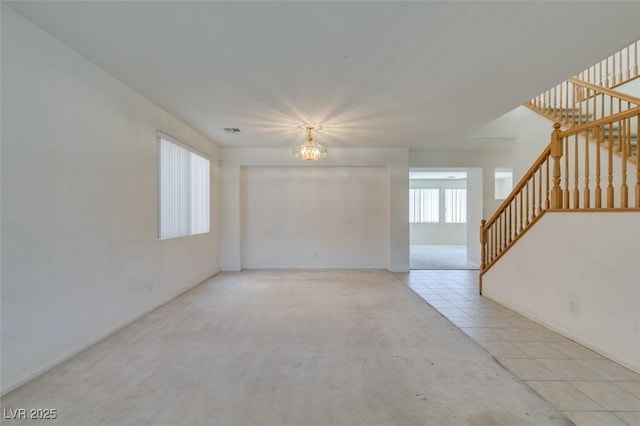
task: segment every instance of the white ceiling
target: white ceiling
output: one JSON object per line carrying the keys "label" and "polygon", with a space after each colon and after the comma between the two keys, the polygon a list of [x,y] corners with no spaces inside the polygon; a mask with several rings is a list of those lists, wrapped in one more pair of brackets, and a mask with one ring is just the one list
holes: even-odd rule
{"label": "white ceiling", "polygon": [[[315,139],[328,147],[398,147],[452,149],[502,146],[504,139],[466,139],[475,129],[640,37],[640,2],[268,2],[50,2],[9,2],[11,7],[131,87],[224,147],[283,147],[297,144],[305,138],[299,124],[310,121],[324,126]],[[240,133],[226,134],[224,127],[239,127]]]}

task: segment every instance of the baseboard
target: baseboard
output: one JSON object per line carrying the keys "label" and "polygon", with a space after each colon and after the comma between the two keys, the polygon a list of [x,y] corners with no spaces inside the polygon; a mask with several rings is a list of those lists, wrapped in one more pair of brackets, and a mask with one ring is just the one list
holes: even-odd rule
{"label": "baseboard", "polygon": [[502,300],[500,297],[488,296],[483,291],[483,296],[523,316],[528,319],[537,323],[577,343],[613,361],[630,370],[640,374],[640,369],[638,366],[634,366],[603,349],[598,347],[575,336],[561,327],[557,327],[554,325],[547,322],[542,318],[535,314],[522,309],[507,301]]}
{"label": "baseboard", "polygon": [[173,301],[189,291],[199,286],[220,273],[219,271],[209,277],[195,284],[180,290],[168,299],[155,305],[152,307],[122,322],[108,331],[100,335],[88,343],[75,348],[70,351],[47,362],[43,366],[32,371],[19,378],[12,381],[0,390],[0,396],[3,396],[32,380],[38,377],[53,368],[68,360],[79,353],[87,349],[105,339],[111,335],[124,328],[161,307]]}

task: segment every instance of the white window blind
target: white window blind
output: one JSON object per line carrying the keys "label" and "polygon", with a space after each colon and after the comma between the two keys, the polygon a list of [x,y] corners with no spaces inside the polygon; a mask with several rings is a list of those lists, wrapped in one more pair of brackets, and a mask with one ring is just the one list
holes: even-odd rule
{"label": "white window blind", "polygon": [[467,202],[466,189],[445,189],[445,223],[466,223],[467,219]]}
{"label": "white window blind", "polygon": [[158,132],[159,169],[159,239],[167,239],[210,232],[210,186],[210,160],[194,152],[162,132]]}
{"label": "white window blind", "polygon": [[439,189],[410,189],[409,197],[410,201],[410,223],[428,223],[439,222]]}

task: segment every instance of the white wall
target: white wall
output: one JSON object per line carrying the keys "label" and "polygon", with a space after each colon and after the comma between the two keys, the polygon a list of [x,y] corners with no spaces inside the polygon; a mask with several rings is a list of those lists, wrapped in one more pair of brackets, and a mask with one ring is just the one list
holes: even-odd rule
{"label": "white wall", "polygon": [[483,277],[483,294],[488,297],[587,346],[628,367],[640,372],[640,284],[637,265],[640,258],[640,213],[592,213],[546,213],[530,232],[526,233]]}
{"label": "white wall", "polygon": [[[346,173],[345,180],[353,177],[361,189],[368,192],[371,188],[364,188],[362,176],[358,177],[358,167],[383,167],[386,171],[387,184],[382,190],[386,199],[385,207],[387,220],[383,230],[388,235],[384,249],[385,256],[384,267],[392,271],[409,271],[408,182],[408,149],[330,149],[327,158],[316,162],[303,162],[293,157],[290,149],[265,148],[242,149],[224,148],[222,152],[223,163],[221,180],[222,220],[221,231],[222,243],[221,264],[223,270],[239,270],[243,268],[243,252],[244,248],[242,215],[243,209],[243,199],[242,170],[248,170],[252,167],[273,167],[281,170],[275,173],[287,174],[283,169],[288,167],[303,168],[318,168],[336,167],[345,168],[342,172]],[[314,267],[323,268],[346,267],[344,263],[329,258],[324,261],[314,261]],[[301,241],[294,242],[308,253],[313,253],[316,243],[307,236]],[[378,246],[368,259],[358,259],[359,255],[353,254],[353,261],[362,264],[378,264],[377,255]],[[350,247],[363,247],[370,242],[368,238],[358,237],[358,240],[350,243]],[[291,191],[296,181],[285,182],[273,191]],[[322,247],[324,252],[331,248],[342,252],[338,239]],[[342,210],[341,202],[334,199],[324,208]],[[382,212],[372,212],[375,217],[380,219]],[[270,206],[265,200],[264,205]]]}
{"label": "white wall", "polygon": [[633,96],[640,99],[640,78],[636,78],[636,79],[619,86],[613,89],[613,90]]}
{"label": "white wall", "polygon": [[386,167],[243,167],[241,171],[242,245],[242,264],[244,268],[382,268],[386,268],[387,263],[389,210],[388,199],[389,178]]}
{"label": "white wall", "polygon": [[478,267],[481,262],[481,251],[479,230],[482,218],[481,214],[476,213],[482,211],[483,199],[483,168],[469,168],[467,172],[467,206],[475,206],[468,215],[467,220],[466,238],[467,248],[467,262]]}
{"label": "white wall", "polygon": [[509,196],[513,189],[513,177],[504,177],[495,179],[495,200],[504,200]]}
{"label": "white wall", "polygon": [[410,179],[410,188],[426,188],[439,189],[440,201],[439,200],[440,216],[440,221],[437,223],[410,223],[410,244],[466,244],[466,238],[467,224],[445,223],[444,209],[445,201],[445,188],[461,188],[466,189],[466,179]]}
{"label": "white wall", "polygon": [[[217,148],[203,137],[113,78],[3,5],[2,10],[2,213],[2,318],[2,388],[4,393],[120,327],[218,272],[218,209]],[[176,137],[212,157],[212,232],[197,236],[161,241],[157,240],[157,128]]]}

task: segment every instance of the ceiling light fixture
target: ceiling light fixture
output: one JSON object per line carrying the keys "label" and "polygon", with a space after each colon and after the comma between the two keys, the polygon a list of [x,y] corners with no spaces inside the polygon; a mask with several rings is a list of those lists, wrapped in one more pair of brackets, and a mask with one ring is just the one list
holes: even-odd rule
{"label": "ceiling light fixture", "polygon": [[293,154],[298,158],[305,160],[318,160],[327,156],[327,152],[326,148],[321,145],[314,142],[311,132],[317,127],[311,124],[307,124],[305,127],[307,131],[307,141],[297,146],[293,150]]}

